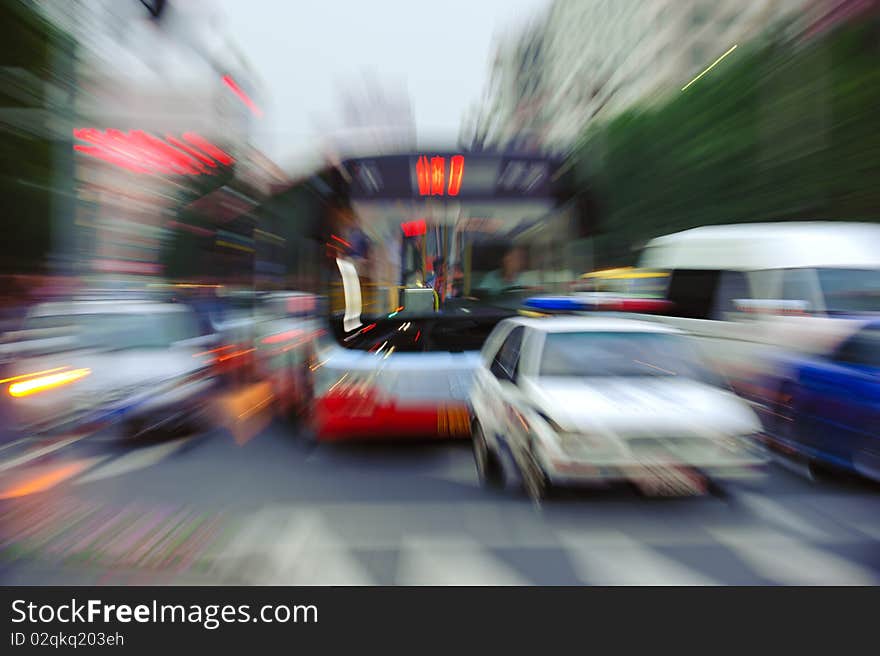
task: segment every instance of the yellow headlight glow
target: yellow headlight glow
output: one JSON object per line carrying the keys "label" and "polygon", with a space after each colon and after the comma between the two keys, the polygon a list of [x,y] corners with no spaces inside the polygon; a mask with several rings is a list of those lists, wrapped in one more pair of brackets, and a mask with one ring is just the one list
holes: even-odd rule
{"label": "yellow headlight glow", "polygon": [[42,376],[15,383],[9,386],[9,394],[14,397],[19,398],[51,389],[74,382],[90,374],[92,370],[85,368],[72,370],[50,375]]}

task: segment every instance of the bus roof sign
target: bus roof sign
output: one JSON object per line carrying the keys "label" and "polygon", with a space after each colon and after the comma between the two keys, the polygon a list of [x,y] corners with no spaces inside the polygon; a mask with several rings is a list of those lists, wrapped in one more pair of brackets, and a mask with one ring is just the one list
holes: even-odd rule
{"label": "bus roof sign", "polygon": [[552,198],[557,196],[553,175],[559,163],[544,156],[488,153],[436,153],[423,153],[384,155],[345,160],[340,164],[350,178],[348,185],[350,197],[358,200],[420,198],[455,198],[459,200],[524,199]]}

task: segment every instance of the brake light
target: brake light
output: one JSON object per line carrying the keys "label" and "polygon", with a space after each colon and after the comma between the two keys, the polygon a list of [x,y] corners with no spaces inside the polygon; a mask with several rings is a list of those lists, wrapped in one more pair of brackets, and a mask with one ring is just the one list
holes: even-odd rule
{"label": "brake light", "polygon": [[90,374],[91,369],[82,368],[50,375],[40,376],[19,382],[14,383],[10,385],[8,390],[10,395],[17,398],[22,397],[56,388],[64,385],[72,383]]}
{"label": "brake light", "polygon": [[294,329],[288,331],[271,335],[262,339],[262,343],[267,344],[275,344],[289,341],[300,335],[303,331],[298,329]]}
{"label": "brake light", "polygon": [[240,357],[246,355],[255,351],[255,348],[250,348],[237,351],[217,357],[217,362],[224,362],[231,359]]}
{"label": "brake light", "polygon": [[661,312],[669,310],[673,306],[671,302],[661,299],[646,299],[633,298],[631,299],[621,299],[618,305],[619,311],[626,312],[648,313],[657,312]]}

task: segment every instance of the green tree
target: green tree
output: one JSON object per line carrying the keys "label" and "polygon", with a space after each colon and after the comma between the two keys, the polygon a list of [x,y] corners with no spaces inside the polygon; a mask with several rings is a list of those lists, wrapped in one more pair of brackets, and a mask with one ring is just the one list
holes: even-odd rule
{"label": "green tree", "polygon": [[591,126],[572,158],[577,186],[595,192],[601,212],[594,248],[598,265],[633,264],[636,247],[655,236],[700,225],[754,221],[806,219],[877,221],[880,214],[880,22],[875,18],[845,26],[810,41],[787,40],[779,34],[767,35],[740,49],[704,78],[658,107],[630,110],[601,125]]}

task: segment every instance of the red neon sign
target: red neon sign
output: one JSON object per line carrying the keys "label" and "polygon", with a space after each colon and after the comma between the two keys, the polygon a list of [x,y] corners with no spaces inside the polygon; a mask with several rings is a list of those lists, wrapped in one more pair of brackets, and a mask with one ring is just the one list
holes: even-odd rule
{"label": "red neon sign", "polygon": [[426,219],[420,219],[418,220],[401,223],[401,227],[406,237],[414,237],[426,234]]}
{"label": "red neon sign", "polygon": [[431,195],[443,195],[444,189],[445,159],[442,157],[432,157],[431,162]]}
{"label": "red neon sign", "polygon": [[126,133],[112,128],[104,131],[93,128],[77,128],[73,130],[73,137],[89,144],[74,144],[74,150],[136,173],[172,175],[198,175],[211,173],[211,168],[216,168],[218,162],[227,166],[235,162],[234,158],[220,148],[196,134],[187,133],[182,136],[189,143],[185,144],[167,135],[168,142],[141,130],[133,130]]}
{"label": "red neon sign", "polygon": [[457,196],[459,193],[462,181],[464,169],[464,157],[460,155],[456,155],[451,158],[449,179],[448,194],[450,196]]}
{"label": "red neon sign", "polygon": [[428,158],[425,156],[420,156],[417,161],[416,168],[417,178],[419,190],[419,194],[423,196],[430,194],[430,170]]}
{"label": "red neon sign", "polygon": [[464,156],[456,155],[450,158],[448,188],[446,184],[446,161],[444,157],[438,156],[427,157],[423,155],[418,158],[416,164],[416,177],[420,196],[441,196],[445,195],[456,196],[460,193],[464,170]]}

